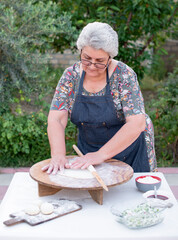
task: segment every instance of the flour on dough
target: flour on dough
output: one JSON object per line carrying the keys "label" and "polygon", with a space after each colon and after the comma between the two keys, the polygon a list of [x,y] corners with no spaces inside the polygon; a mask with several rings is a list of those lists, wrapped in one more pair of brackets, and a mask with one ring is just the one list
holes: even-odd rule
{"label": "flour on dough", "polygon": [[87,169],[64,169],[62,173],[62,171],[58,171],[58,173],[59,175],[69,177],[81,179],[89,179],[94,178],[94,177],[91,172]]}
{"label": "flour on dough", "polygon": [[41,213],[47,215],[53,213],[54,209],[53,205],[51,203],[45,202],[43,203],[42,203],[40,207]]}
{"label": "flour on dough", "polygon": [[40,209],[38,205],[30,205],[24,210],[26,214],[31,215],[31,216],[36,215],[40,213]]}

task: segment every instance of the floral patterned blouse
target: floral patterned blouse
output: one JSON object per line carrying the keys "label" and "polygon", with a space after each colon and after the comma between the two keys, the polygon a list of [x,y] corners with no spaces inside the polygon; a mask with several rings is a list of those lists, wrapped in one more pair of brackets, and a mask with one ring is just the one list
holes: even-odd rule
{"label": "floral patterned blouse", "polygon": [[[118,118],[123,119],[129,116],[139,114],[145,114],[146,118],[145,138],[147,147],[148,158],[149,158],[150,171],[157,171],[156,160],[154,145],[154,131],[152,122],[148,115],[145,112],[144,106],[144,102],[137,79],[136,73],[128,66],[122,62],[120,60],[117,65],[110,78],[110,85],[111,93],[113,97],[114,106],[115,106]],[[80,80],[80,62],[77,62],[72,66],[66,69],[60,79],[57,86],[51,105],[51,110],[67,110],[71,117],[72,108],[75,101],[76,94],[78,93],[79,84]],[[96,93],[91,93],[87,91],[83,88],[82,94],[89,96],[100,96],[105,94],[106,87],[100,91]]]}

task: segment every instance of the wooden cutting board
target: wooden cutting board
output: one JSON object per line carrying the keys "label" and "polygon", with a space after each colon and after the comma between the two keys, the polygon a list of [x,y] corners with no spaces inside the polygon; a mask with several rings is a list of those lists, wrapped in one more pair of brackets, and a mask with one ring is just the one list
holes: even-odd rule
{"label": "wooden cutting board", "polygon": [[31,216],[25,213],[23,210],[15,213],[10,214],[11,219],[7,220],[3,222],[6,226],[11,226],[17,223],[24,222],[28,223],[29,225],[34,226],[48,221],[65,215],[71,213],[75,212],[82,209],[82,206],[77,204],[76,202],[64,199],[60,199],[62,200],[58,200],[50,201],[50,203],[52,203],[54,208],[54,212],[52,214],[46,215],[45,215],[41,213],[37,214],[38,215]]}
{"label": "wooden cutting board", "polygon": [[[73,189],[87,190],[93,199],[99,204],[103,204],[103,189],[99,182],[95,179],[80,179],[68,177],[62,177],[57,174],[55,175],[51,174],[47,174],[47,172],[43,172],[41,169],[50,162],[50,158],[39,162],[33,165],[30,169],[30,175],[34,180],[38,182],[38,190],[39,196],[45,196],[54,194],[63,189]],[[110,159],[103,163],[95,166],[96,171],[103,180],[107,187],[112,187],[117,185],[122,184],[128,181],[132,178],[134,172],[133,171],[132,167],[125,163],[121,161],[113,159]],[[68,160],[69,160],[74,158],[78,156],[67,156]]]}
{"label": "wooden cutting board", "polygon": [[[55,175],[51,174],[47,174],[47,172],[43,172],[41,169],[50,162],[50,158],[39,162],[33,165],[30,169],[30,175],[33,179],[39,183],[39,184],[58,189],[71,189],[92,190],[103,189],[102,187],[95,178],[93,179],[81,179],[66,177],[62,177],[57,174]],[[133,175],[133,171],[132,167],[125,163],[121,161],[113,159],[109,159],[105,163],[98,165],[95,166],[96,171],[103,180],[108,187],[114,186],[126,182],[130,179],[131,179]],[[67,156],[68,159],[74,158],[77,156]]]}

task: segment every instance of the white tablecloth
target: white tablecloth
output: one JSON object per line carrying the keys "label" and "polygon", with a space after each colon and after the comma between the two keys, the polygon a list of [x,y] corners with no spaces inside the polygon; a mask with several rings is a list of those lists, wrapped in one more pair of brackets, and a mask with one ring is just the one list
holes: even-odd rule
{"label": "white tablecloth", "polygon": [[[74,239],[81,240],[89,239],[112,240],[110,239],[125,240],[139,239],[146,240],[150,239],[171,240],[178,240],[178,204],[168,185],[167,181],[162,173],[151,173],[162,178],[162,182],[160,190],[167,191],[171,197],[174,207],[164,210],[165,217],[163,222],[157,225],[148,228],[136,230],[130,229],[120,223],[115,221],[115,217],[110,210],[111,206],[116,205],[122,210],[135,206],[144,201],[142,194],[144,193],[138,191],[135,185],[135,179],[137,176],[144,175],[144,173],[136,173],[130,181],[121,185],[109,188],[109,192],[104,191],[103,201],[103,205],[98,204],[92,200],[88,192],[83,190],[62,190],[54,195],[38,198],[38,193],[37,182],[31,179],[28,173],[16,173],[0,206],[0,240],[48,240],[70,240]],[[47,201],[61,198],[65,198],[73,200],[82,205],[82,210],[41,224],[36,226],[31,226],[26,223],[21,223],[8,227],[3,224],[3,221],[9,219],[9,214],[23,209],[30,203],[35,200],[40,199],[44,201]]]}

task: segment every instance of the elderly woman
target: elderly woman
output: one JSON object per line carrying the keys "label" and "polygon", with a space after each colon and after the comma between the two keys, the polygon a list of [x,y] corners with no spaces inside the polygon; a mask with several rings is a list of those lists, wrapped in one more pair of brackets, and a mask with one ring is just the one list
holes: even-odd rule
{"label": "elderly woman", "polygon": [[[128,66],[122,62],[113,59],[118,53],[118,37],[116,32],[106,23],[94,22],[87,25],[82,31],[77,41],[77,46],[80,52],[80,61],[65,70],[57,86],[56,91],[51,106],[48,119],[48,135],[51,148],[51,159],[50,164],[46,165],[42,170],[54,174],[65,167],[75,169],[79,168],[83,169],[88,167],[90,164],[95,165],[99,164],[108,159],[114,158],[129,164],[137,172],[156,171],[156,161],[154,147],[153,125],[149,117],[145,114],[143,98],[139,86],[135,72]],[[79,131],[78,138],[78,147],[85,156],[79,157],[69,166],[66,156],[65,139],[65,130],[69,114],[72,122],[77,126]]]}

